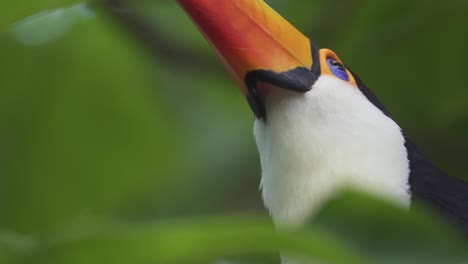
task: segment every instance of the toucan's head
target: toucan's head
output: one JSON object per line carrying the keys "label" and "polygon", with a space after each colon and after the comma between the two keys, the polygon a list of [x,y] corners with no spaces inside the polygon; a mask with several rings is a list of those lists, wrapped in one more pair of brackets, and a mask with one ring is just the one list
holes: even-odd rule
{"label": "toucan's head", "polygon": [[266,116],[265,97],[275,89],[283,89],[301,93],[307,93],[313,89],[316,82],[323,76],[334,78],[344,86],[358,88],[353,75],[343,64],[336,54],[328,49],[319,49],[306,37],[287,21],[262,1],[242,0],[222,0],[218,1],[204,0],[178,0],[181,5],[210,43],[244,96],[247,98],[248,102],[257,118],[262,118]]}
{"label": "toucan's head", "polygon": [[262,172],[262,191],[265,204],[270,210],[276,223],[289,225],[299,223],[319,208],[322,202],[343,184],[350,184],[405,205],[409,204],[408,182],[409,168],[405,140],[399,127],[391,118],[377,99],[341,61],[333,51],[326,49],[319,49],[305,36],[261,0],[177,0],[212,46],[248,102],[256,117],[254,128],[255,139],[260,153]]}

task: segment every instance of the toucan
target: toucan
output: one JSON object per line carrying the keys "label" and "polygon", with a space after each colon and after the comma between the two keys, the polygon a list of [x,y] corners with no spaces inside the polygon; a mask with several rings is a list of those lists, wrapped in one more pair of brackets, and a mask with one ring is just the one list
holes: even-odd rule
{"label": "toucan", "polygon": [[395,121],[381,102],[350,69],[346,67],[332,50],[319,48],[262,0],[178,0],[178,2],[211,45],[247,101],[255,116],[254,127],[254,136],[260,156],[261,170],[261,187],[264,204],[278,227],[296,227],[302,225],[319,210],[324,203],[344,186],[350,186],[370,193],[408,209],[417,201],[427,204],[452,221],[464,234],[468,236],[468,183],[446,174],[428,160]]}

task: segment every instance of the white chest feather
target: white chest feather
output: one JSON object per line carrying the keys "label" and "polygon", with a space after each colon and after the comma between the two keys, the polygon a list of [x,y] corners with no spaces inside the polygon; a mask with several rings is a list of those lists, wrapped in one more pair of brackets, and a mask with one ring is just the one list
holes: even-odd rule
{"label": "white chest feather", "polygon": [[278,89],[268,95],[265,101],[267,113],[267,120],[255,120],[254,133],[261,159],[262,175],[261,187],[265,205],[269,209],[276,224],[280,226],[294,226],[299,225],[315,213],[326,200],[342,187],[348,186],[369,192],[404,206],[409,206],[410,199],[408,181],[409,169],[404,139],[397,124],[378,109],[356,88],[348,85],[335,78],[322,75],[311,91],[304,94]]}

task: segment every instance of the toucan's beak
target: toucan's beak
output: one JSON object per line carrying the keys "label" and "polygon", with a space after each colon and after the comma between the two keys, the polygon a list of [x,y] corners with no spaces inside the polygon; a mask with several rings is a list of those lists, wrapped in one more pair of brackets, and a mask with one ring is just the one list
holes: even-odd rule
{"label": "toucan's beak", "polygon": [[310,40],[261,0],[178,0],[179,3],[212,46],[241,91],[247,98],[253,110],[257,117],[264,117],[265,111],[262,103],[258,96],[257,83],[265,83],[282,88],[302,92],[309,91],[320,73],[317,48],[311,44]]}

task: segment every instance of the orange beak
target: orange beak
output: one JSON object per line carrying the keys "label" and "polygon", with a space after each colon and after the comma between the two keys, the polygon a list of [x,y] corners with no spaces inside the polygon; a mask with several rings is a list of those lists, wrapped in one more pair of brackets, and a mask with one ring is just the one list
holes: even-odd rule
{"label": "orange beak", "polygon": [[212,46],[244,96],[246,96],[253,110],[257,117],[262,117],[264,113],[263,105],[257,94],[257,83],[265,83],[282,88],[302,92],[309,91],[320,73],[320,65],[318,57],[318,50],[304,35],[261,0],[178,0],[179,3]]}

